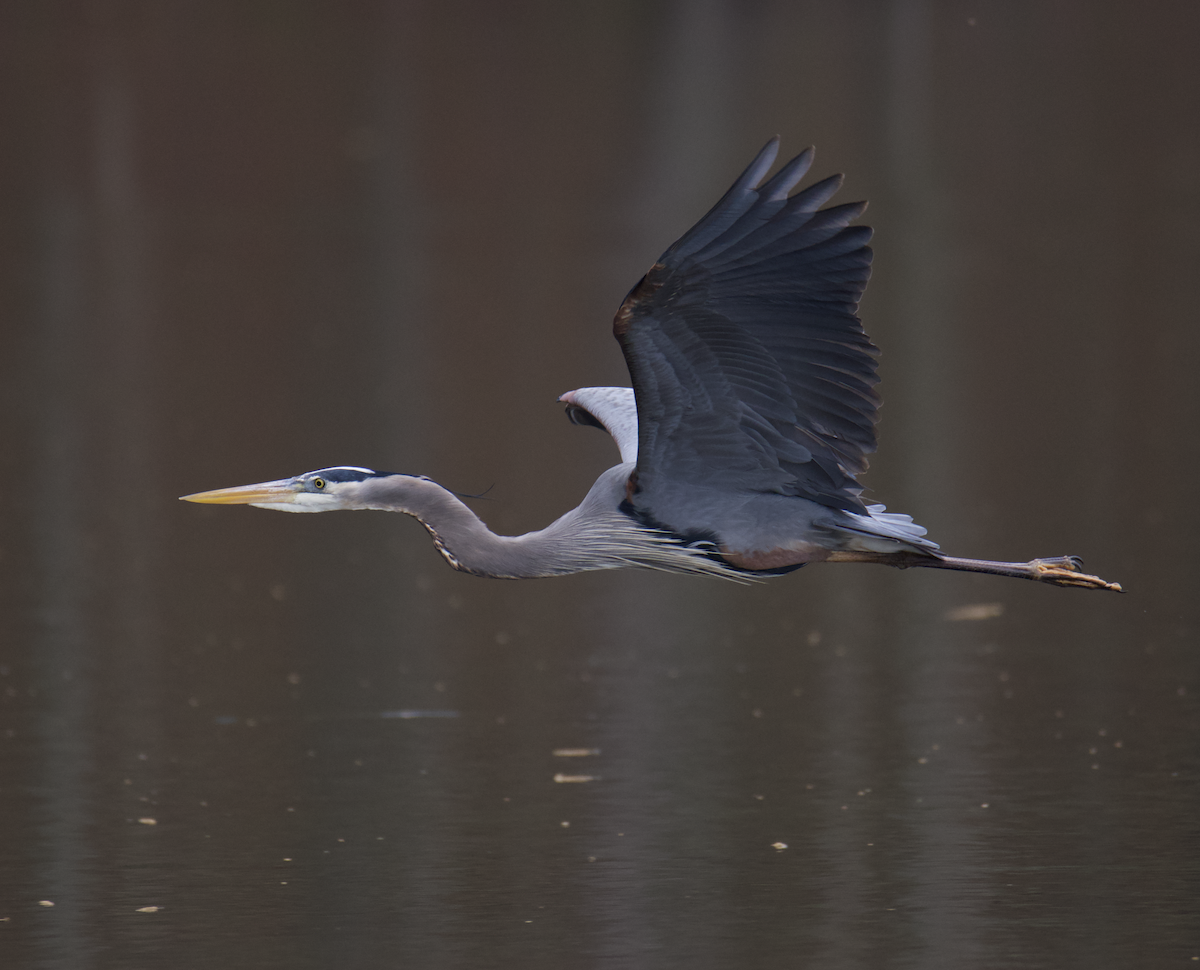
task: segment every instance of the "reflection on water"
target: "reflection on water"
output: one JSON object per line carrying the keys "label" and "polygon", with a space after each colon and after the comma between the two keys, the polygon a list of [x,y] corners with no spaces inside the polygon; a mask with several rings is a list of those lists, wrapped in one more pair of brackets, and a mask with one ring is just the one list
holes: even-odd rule
{"label": "reflection on water", "polygon": [[[653,959],[713,966],[772,964],[792,952],[838,963],[873,963],[884,954],[974,965],[1130,965],[1147,944],[1185,959],[1195,917],[1185,845],[1195,808],[1195,702],[1170,677],[1186,667],[1177,647],[1132,678],[1104,675],[1094,661],[1125,652],[1126,633],[1074,645],[999,619],[953,627],[938,616],[913,616],[864,637],[846,623],[790,629],[780,608],[766,627],[752,630],[730,613],[707,630],[624,642],[574,621],[541,624],[502,650],[479,639],[440,659],[407,637],[358,657],[351,684],[263,677],[204,698],[157,699],[162,735],[143,739],[157,752],[119,741],[130,715],[117,707],[99,712],[83,753],[57,747],[33,719],[39,696],[9,703],[10,724],[29,724],[6,742],[9,773],[26,779],[7,800],[27,836],[6,849],[9,929],[29,953],[62,954],[64,925],[74,928],[71,947],[104,963],[110,947],[134,960],[168,952],[205,966],[237,947],[246,965],[323,966],[348,957],[371,966],[404,954],[432,965]],[[460,709],[403,709],[378,710],[377,699],[420,700],[446,696]],[[653,577],[639,582],[661,601],[686,592],[686,582]],[[38,762],[48,771],[81,761],[81,777],[35,781]],[[439,681],[404,676],[398,667],[423,655]],[[837,576],[802,591],[837,596]],[[244,704],[237,716],[208,713],[220,701]],[[614,598],[630,588],[614,576],[603,591]]]}
{"label": "reflection on water", "polygon": [[[886,6],[705,4],[511,12],[495,6],[105,8],[72,25],[32,16],[11,29],[3,241],[6,267],[5,609],[0,617],[0,950],[6,966],[700,966],[1126,967],[1183,965],[1200,954],[1195,902],[1198,684],[1192,534],[1196,465],[1196,131],[1178,121],[1198,96],[1190,4],[959,8],[899,0]],[[878,266],[863,311],[883,354],[887,403],[871,496],[914,515],[951,554],[1016,559],[1075,552],[1132,592],[1123,598],[1002,580],[853,566],[814,567],[752,589],[636,572],[521,583],[485,582],[447,571],[417,524],[397,516],[293,516],[179,505],[176,494],[343,462],[421,472],[483,498],[475,507],[498,532],[536,529],[573,504],[615,455],[604,437],[567,424],[554,400],[565,388],[625,381],[606,320],[630,284],[775,130],[792,149],[816,141],[819,172],[849,171],[846,197],[871,197]]]}

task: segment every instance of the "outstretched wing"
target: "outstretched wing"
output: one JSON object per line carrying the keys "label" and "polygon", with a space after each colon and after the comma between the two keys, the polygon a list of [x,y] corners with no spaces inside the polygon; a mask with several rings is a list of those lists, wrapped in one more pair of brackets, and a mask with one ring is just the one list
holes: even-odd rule
{"label": "outstretched wing", "polygon": [[773,164],[780,140],[774,138],[701,222],[670,247],[625,299],[613,322],[636,393],[639,433],[636,491],[671,482],[804,497],[830,507],[865,513],[855,475],[867,469],[866,455],[874,451],[878,404],[875,349],[857,318],[857,304],[871,272],[870,228],[848,224],[865,210],[865,202],[820,209],[842,183],[837,175],[787,197],[812,164],[811,148],[792,160],[760,188],[755,188]]}

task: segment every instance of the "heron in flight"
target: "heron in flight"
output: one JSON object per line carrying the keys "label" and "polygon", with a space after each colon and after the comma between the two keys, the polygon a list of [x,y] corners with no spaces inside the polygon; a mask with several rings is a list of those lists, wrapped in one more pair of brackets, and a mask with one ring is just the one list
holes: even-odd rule
{"label": "heron in flight", "polygon": [[383,472],[356,466],[327,467],[288,479],[186,495],[189,502],[248,505],[284,511],[380,510],[406,513],[420,521],[452,568],[479,576],[518,579],[636,566],[737,580],[781,575],[813,562],[859,562],[980,572],[1069,586],[1120,591],[1120,586],[1084,572],[1079,558],[1068,556],[1013,563],[949,557],[908,517],[863,502],[858,479],[876,445],[876,350],[856,314],[872,263],[871,228],[850,224],[865,210],[865,202],[822,207],[842,184],[837,175],[790,194],[812,164],[813,149],[801,153],[764,182],[779,149],[777,137],[769,142],[719,202],[662,255],[626,297],[615,316],[614,331],[630,372],[632,388],[588,387],[561,396],[571,421],[603,428],[615,439],[622,462],[600,475],[580,505],[541,530],[514,537],[495,534],[452,492],[424,476]]}

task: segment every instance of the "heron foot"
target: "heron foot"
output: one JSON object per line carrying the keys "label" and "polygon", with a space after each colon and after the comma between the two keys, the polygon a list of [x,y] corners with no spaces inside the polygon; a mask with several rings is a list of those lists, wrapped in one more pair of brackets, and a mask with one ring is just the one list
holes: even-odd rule
{"label": "heron foot", "polygon": [[1066,556],[1033,560],[1029,564],[1033,572],[1032,578],[1036,580],[1062,586],[1071,586],[1096,589],[1106,589],[1118,592],[1125,592],[1120,584],[1106,581],[1097,576],[1083,572],[1083,563],[1079,557]]}

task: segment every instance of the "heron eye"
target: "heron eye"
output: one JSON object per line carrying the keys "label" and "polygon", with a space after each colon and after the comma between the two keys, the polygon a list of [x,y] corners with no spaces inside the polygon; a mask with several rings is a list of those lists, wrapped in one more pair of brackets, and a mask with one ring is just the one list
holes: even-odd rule
{"label": "heron eye", "polygon": [[324,489],[326,484],[325,480],[320,478],[315,478],[312,483],[314,487],[318,490]]}

